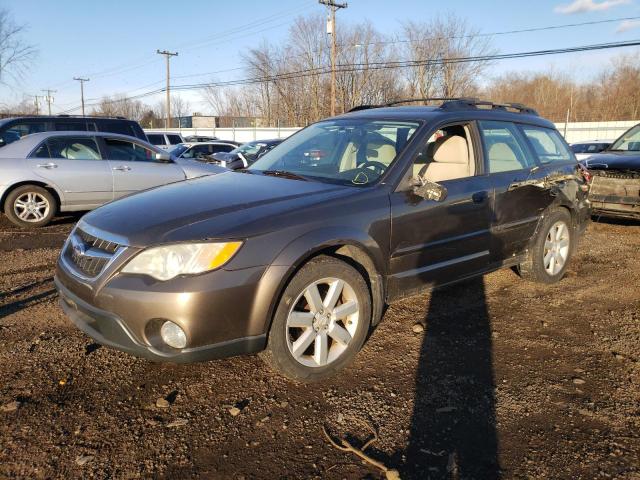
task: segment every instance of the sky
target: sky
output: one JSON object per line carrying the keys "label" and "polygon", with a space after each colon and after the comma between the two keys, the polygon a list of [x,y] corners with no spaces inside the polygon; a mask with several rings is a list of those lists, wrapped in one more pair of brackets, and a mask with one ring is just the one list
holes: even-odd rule
{"label": "sky", "polygon": [[[165,83],[165,60],[156,50],[178,51],[179,55],[171,60],[172,84],[227,80],[247,77],[239,67],[241,54],[264,40],[276,43],[286,38],[289,27],[297,16],[326,12],[326,8],[314,0],[191,0],[186,3],[162,0],[0,0],[0,9],[8,10],[16,23],[26,25],[25,38],[38,49],[37,59],[20,81],[0,86],[0,105],[20,101],[24,95],[42,95],[42,89],[54,89],[53,114],[80,106],[80,87],[73,77],[89,77],[90,81],[84,84],[88,104],[104,95],[119,93],[133,95],[163,87]],[[640,0],[449,0],[441,2],[422,0],[348,0],[348,8],[339,11],[336,25],[369,21],[380,33],[392,35],[405,20],[426,21],[436,16],[451,13],[466,19],[471,26],[486,33],[633,17],[638,19],[552,30],[492,36],[492,46],[500,53],[507,53],[568,47],[640,39]],[[586,81],[607,66],[613,57],[625,53],[640,52],[637,46],[622,49],[508,60],[495,63],[487,73],[489,78],[513,71],[555,70],[568,73],[579,81]],[[198,92],[182,93],[194,112],[211,113]],[[143,100],[154,105],[165,97],[161,94]]]}

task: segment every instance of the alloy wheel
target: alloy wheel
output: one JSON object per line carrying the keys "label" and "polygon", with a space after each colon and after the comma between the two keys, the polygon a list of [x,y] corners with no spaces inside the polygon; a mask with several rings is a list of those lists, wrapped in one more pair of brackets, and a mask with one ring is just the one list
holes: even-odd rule
{"label": "alloy wheel", "polygon": [[570,245],[570,233],[567,224],[563,221],[557,221],[550,229],[546,237],[544,245],[544,253],[543,260],[545,269],[548,274],[554,276],[558,274],[563,268],[568,258]]}
{"label": "alloy wheel", "polygon": [[347,349],[357,331],[360,314],[359,304],[354,289],[346,281],[336,278],[323,278],[307,286],[298,297],[288,315],[286,325],[287,344],[294,359],[301,364],[310,367],[323,367],[337,360]]}
{"label": "alloy wheel", "polygon": [[41,222],[49,213],[51,207],[49,201],[41,194],[37,192],[25,192],[14,201],[13,209],[15,214],[20,220],[31,223]]}

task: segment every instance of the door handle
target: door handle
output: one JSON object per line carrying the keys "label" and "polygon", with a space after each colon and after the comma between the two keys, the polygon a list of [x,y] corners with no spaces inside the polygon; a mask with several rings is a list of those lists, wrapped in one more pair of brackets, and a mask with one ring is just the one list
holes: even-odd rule
{"label": "door handle", "polygon": [[37,167],[40,168],[51,169],[58,168],[58,165],[52,162],[48,162],[50,163],[41,164],[37,164]]}
{"label": "door handle", "polygon": [[122,166],[113,167],[112,170],[117,171],[124,171],[122,172],[130,171],[131,169],[131,167],[124,165],[120,165]]}
{"label": "door handle", "polygon": [[472,195],[472,199],[474,203],[483,203],[488,197],[488,192],[486,191],[479,191],[481,192],[477,192]]}

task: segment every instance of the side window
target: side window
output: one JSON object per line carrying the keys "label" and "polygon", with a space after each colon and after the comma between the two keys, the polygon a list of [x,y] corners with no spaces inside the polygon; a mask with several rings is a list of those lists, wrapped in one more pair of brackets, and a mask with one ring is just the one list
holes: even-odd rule
{"label": "side window", "polygon": [[55,121],[55,131],[87,131],[87,126],[86,122],[63,122]]}
{"label": "side window", "polygon": [[162,134],[154,134],[149,133],[147,136],[148,141],[153,145],[164,145],[165,143],[164,135]]}
{"label": "side window", "polygon": [[489,173],[494,173],[514,171],[531,168],[535,165],[535,161],[529,153],[524,144],[520,133],[515,125],[509,122],[493,121],[481,121],[479,124],[483,140],[488,166]]}
{"label": "side window", "polygon": [[584,153],[591,147],[590,145],[580,144],[574,144],[576,145],[572,145],[571,148],[574,153]]}
{"label": "side window", "polygon": [[16,123],[8,127],[7,132],[10,132],[11,136],[18,136],[18,138],[22,138],[23,136],[28,135],[33,133],[37,133],[46,131],[46,126],[44,122],[25,122],[21,123]]}
{"label": "side window", "polygon": [[177,145],[178,144],[183,143],[183,141],[180,136],[173,134],[167,134],[167,139],[168,137],[169,144],[173,145]]}
{"label": "side window", "polygon": [[416,157],[413,167],[413,177],[421,176],[432,182],[438,183],[444,181],[472,177],[476,174],[475,159],[469,125],[453,125],[442,128],[433,133]]}
{"label": "side window", "polygon": [[227,145],[211,145],[211,153],[225,152],[226,153],[231,151],[234,147]]}
{"label": "side window", "polygon": [[541,163],[546,164],[560,162],[574,161],[570,151],[558,132],[554,130],[540,127],[522,126],[524,133],[530,142]]}
{"label": "side window", "polygon": [[110,160],[135,161],[154,161],[155,157],[154,152],[135,143],[129,141],[117,139],[105,138],[104,140],[107,147],[107,158]]}
{"label": "side window", "polygon": [[117,133],[131,136],[135,136],[135,133],[132,128],[130,124],[126,121],[107,121],[98,123],[98,127],[100,131],[112,133]]}
{"label": "side window", "polygon": [[31,157],[40,158],[54,158],[72,160],[100,160],[101,158],[95,139],[88,137],[51,137],[33,153]]}

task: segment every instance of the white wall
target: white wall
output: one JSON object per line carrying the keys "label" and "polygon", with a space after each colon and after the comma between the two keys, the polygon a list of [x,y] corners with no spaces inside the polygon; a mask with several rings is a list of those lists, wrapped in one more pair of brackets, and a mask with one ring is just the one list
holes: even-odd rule
{"label": "white wall", "polygon": [[[565,123],[555,123],[558,129],[566,138],[569,143],[585,140],[614,140],[627,130],[640,122],[636,121],[592,122],[569,122],[565,133]],[[240,142],[246,142],[254,140],[262,140],[276,138],[286,138],[301,128],[274,128],[206,128],[172,129],[170,131],[179,131],[185,136],[198,134],[202,135],[215,136],[224,140],[234,140]],[[164,129],[144,129],[149,132],[162,132]]]}

